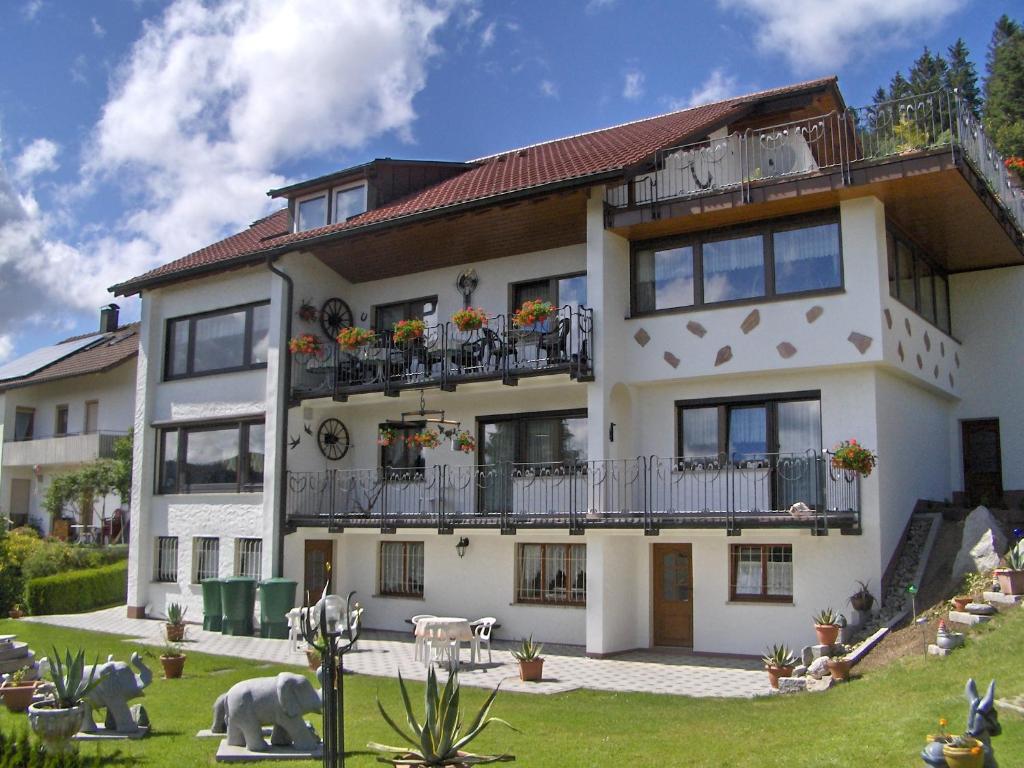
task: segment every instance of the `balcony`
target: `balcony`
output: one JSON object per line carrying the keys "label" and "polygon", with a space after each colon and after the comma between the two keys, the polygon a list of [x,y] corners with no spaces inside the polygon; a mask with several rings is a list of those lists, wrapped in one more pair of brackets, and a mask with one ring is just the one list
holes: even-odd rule
{"label": "balcony", "polygon": [[449,534],[456,528],[488,528],[511,534],[520,529],[566,529],[572,535],[591,529],[641,529],[650,536],[662,529],[725,529],[731,536],[746,528],[797,528],[822,536],[835,528],[844,533],[860,533],[859,475],[832,468],[828,452],[795,454],[766,454],[698,459],[647,457],[574,463],[510,463],[468,466],[441,465],[414,469],[349,469],[320,472],[287,472],[287,523],[296,526],[325,526],[337,532],[346,528],[372,528],[387,533],[402,528],[431,528]]}
{"label": "balcony", "polygon": [[5,443],[3,447],[2,465],[6,467],[23,466],[32,467],[36,465],[44,466],[67,465],[86,463],[101,458],[111,458],[114,454],[114,443],[128,433],[103,431],[91,433],[36,438]]}
{"label": "balcony", "polygon": [[578,381],[593,380],[593,309],[567,305],[545,323],[531,328],[517,328],[505,314],[491,315],[486,325],[476,330],[460,331],[451,321],[427,328],[422,337],[396,343],[391,332],[374,333],[367,343],[354,350],[343,350],[331,341],[320,355],[292,354],[292,391],[294,400],[327,396],[343,401],[350,395],[373,392],[396,395],[403,389],[433,387],[453,391],[459,383],[494,380],[513,386],[520,378],[563,373]]}

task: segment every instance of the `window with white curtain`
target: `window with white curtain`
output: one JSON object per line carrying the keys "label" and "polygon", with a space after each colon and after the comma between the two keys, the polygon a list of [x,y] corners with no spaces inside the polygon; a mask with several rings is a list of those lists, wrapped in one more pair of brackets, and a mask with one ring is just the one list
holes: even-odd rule
{"label": "window with white curtain", "polygon": [[714,303],[762,296],[765,292],[765,273],[764,238],[759,235],[706,242],[703,247],[703,291],[705,303]]}
{"label": "window with white curtain", "polygon": [[267,365],[270,318],[269,302],[254,304],[169,320],[167,324],[165,360],[165,379],[172,379],[262,367]]}
{"label": "window with white curtain", "polygon": [[792,546],[787,544],[755,544],[753,545],[731,545],[730,550],[730,599],[736,601],[758,601],[791,602],[793,594],[793,565]]}
{"label": "window with white curtain", "polygon": [[424,542],[381,542],[379,552],[379,594],[383,595],[407,597],[422,597],[424,593]]}
{"label": "window with white curtain", "polygon": [[551,604],[586,605],[586,544],[518,544],[517,549],[517,568],[516,601]]}
{"label": "window with white curtain", "polygon": [[775,290],[777,294],[806,292],[839,287],[841,283],[841,259],[838,222],[778,231],[773,234],[773,249]]}

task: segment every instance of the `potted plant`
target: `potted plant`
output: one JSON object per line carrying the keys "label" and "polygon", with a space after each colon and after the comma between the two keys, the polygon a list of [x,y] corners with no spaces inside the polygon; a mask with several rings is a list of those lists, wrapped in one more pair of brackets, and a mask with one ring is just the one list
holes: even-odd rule
{"label": "potted plant", "polygon": [[167,604],[167,621],[165,626],[166,636],[167,640],[172,643],[179,643],[183,641],[186,629],[184,619],[188,609],[175,602]]}
{"label": "potted plant", "polygon": [[165,679],[176,679],[181,678],[187,656],[183,653],[181,647],[175,643],[169,642],[163,646],[159,656],[162,667],[163,666]]}
{"label": "potted plant", "polygon": [[405,343],[422,338],[426,331],[426,323],[421,319],[407,319],[396,322],[393,326],[392,340],[395,344]]}
{"label": "potted plant", "polygon": [[455,312],[452,317],[452,321],[459,331],[465,332],[479,329],[488,325],[488,316],[484,309],[468,307]]}
{"label": "potted plant", "polygon": [[433,449],[439,447],[441,440],[441,436],[440,432],[436,430],[425,429],[417,433],[413,434],[410,438],[411,443],[425,449]]}
{"label": "potted plant", "polygon": [[512,316],[512,322],[515,327],[523,329],[544,331],[549,330],[547,320],[556,313],[555,307],[548,301],[537,299],[524,301],[522,305]]}
{"label": "potted plant", "polygon": [[843,442],[834,447],[832,452],[831,463],[834,469],[855,472],[864,477],[869,476],[877,463],[877,455],[860,445],[854,438]]}
{"label": "potted plant", "polygon": [[984,762],[984,752],[982,744],[979,740],[965,734],[965,735],[952,737],[943,744],[942,751],[944,757],[949,768],[983,768]]}
{"label": "potted plant", "polygon": [[322,357],[324,352],[323,342],[319,336],[309,333],[304,333],[290,339],[289,344],[289,351],[294,355],[301,354],[316,357]]}
{"label": "potted plant", "polygon": [[64,662],[54,648],[53,660],[50,667],[50,675],[53,686],[52,691],[44,701],[31,704],[28,708],[29,726],[41,739],[45,750],[52,753],[60,753],[69,751],[72,737],[80,730],[85,716],[84,698],[102,681],[102,676],[96,676],[96,664],[91,667],[88,677],[85,676],[85,653],[80,649],[73,658],[70,651],[66,649]]}
{"label": "potted plant", "polygon": [[24,614],[20,604],[16,603],[9,609],[9,617],[12,619],[20,619]]}
{"label": "potted plant", "polygon": [[297,312],[298,317],[305,322],[309,323],[313,323],[317,321],[319,314],[317,307],[311,303],[310,299],[303,299]]}
{"label": "potted plant", "polygon": [[957,611],[965,611],[968,604],[983,601],[983,593],[986,587],[990,586],[991,580],[991,576],[986,574],[976,573],[968,573],[964,577],[961,583],[959,593],[951,599]]}
{"label": "potted plant", "polygon": [[12,712],[25,712],[32,702],[36,687],[38,682],[28,678],[32,668],[26,666],[14,671],[0,687],[0,696],[8,710]]}
{"label": "potted plant", "polygon": [[387,447],[397,443],[399,438],[397,430],[391,427],[381,427],[378,432],[377,444],[382,447]]}
{"label": "potted plant", "polygon": [[518,661],[520,677],[522,681],[536,682],[542,679],[544,659],[540,655],[544,644],[534,642],[532,633],[529,638],[523,639],[519,648],[510,651],[514,658]]}
{"label": "potted plant", "polygon": [[452,444],[454,449],[467,454],[474,452],[476,448],[476,440],[470,431],[465,430],[461,430],[454,435],[452,439]]}
{"label": "potted plant", "polygon": [[498,723],[514,730],[506,721],[488,715],[501,685],[495,688],[465,730],[460,704],[460,685],[457,671],[452,672],[442,690],[439,685],[432,665],[428,671],[424,695],[424,720],[421,724],[412,709],[409,696],[400,673],[399,682],[405,709],[405,722],[410,730],[406,731],[387,713],[378,698],[377,704],[383,718],[407,746],[397,747],[371,742],[366,746],[382,755],[380,762],[389,762],[396,766],[466,766],[484,763],[515,761],[514,756],[508,754],[496,755],[475,755],[463,750],[492,723]]}
{"label": "potted plant", "polygon": [[852,595],[849,599],[851,605],[857,612],[866,613],[870,611],[873,605],[875,599],[873,595],[870,591],[866,583],[858,580],[860,589]]}
{"label": "potted plant", "polygon": [[837,642],[840,627],[838,623],[838,616],[830,607],[821,611],[813,617],[815,631],[817,636],[818,644],[823,645],[833,645]]}
{"label": "potted plant", "polygon": [[1019,595],[1024,594],[1024,548],[1019,540],[1007,552],[1004,558],[1004,567],[997,568],[994,572],[999,584],[1001,593],[1008,595]]}
{"label": "potted plant", "polygon": [[843,655],[839,654],[828,657],[828,666],[830,673],[833,679],[839,681],[848,681],[852,662]]}
{"label": "potted plant", "polygon": [[796,659],[789,648],[783,645],[773,645],[762,658],[768,674],[771,688],[779,689],[779,678],[791,676],[796,663]]}
{"label": "potted plant", "polygon": [[343,328],[337,333],[336,340],[343,350],[352,351],[365,346],[371,343],[375,336],[374,331],[364,328],[352,326]]}

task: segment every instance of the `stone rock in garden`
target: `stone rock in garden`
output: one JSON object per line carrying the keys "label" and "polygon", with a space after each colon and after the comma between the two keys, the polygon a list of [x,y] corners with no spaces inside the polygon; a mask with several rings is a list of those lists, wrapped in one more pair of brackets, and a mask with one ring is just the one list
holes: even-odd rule
{"label": "stone rock in garden", "polygon": [[818,659],[822,657],[827,657],[830,655],[832,646],[828,644],[824,645],[817,645],[811,646],[812,654],[812,659]]}
{"label": "stone rock in garden", "polygon": [[952,574],[953,580],[958,581],[967,573],[980,572],[993,569],[999,566],[1001,552],[1005,551],[1007,543],[1006,538],[998,521],[987,508],[980,506],[972,511],[965,520],[961,545],[953,565]]}
{"label": "stone rock in garden", "polygon": [[998,613],[995,607],[986,603],[972,603],[967,604],[965,607],[967,612],[973,615],[980,616],[989,616]]}
{"label": "stone rock in garden", "polygon": [[807,675],[816,679],[820,679],[824,675],[829,674],[828,661],[828,656],[826,655],[815,659],[808,667],[807,671]]}
{"label": "stone rock in garden", "polygon": [[808,683],[805,677],[790,677],[779,679],[779,686],[778,690],[780,694],[793,693],[806,690]]}
{"label": "stone rock in garden", "polygon": [[806,691],[818,692],[827,690],[835,684],[834,678],[830,675],[825,675],[819,679],[807,679]]}
{"label": "stone rock in garden", "polygon": [[809,666],[815,658],[813,651],[811,646],[806,646],[802,648],[800,656],[801,661],[803,666]]}
{"label": "stone rock in garden", "polygon": [[808,667],[804,665],[799,665],[793,668],[792,677],[802,677],[806,675]]}

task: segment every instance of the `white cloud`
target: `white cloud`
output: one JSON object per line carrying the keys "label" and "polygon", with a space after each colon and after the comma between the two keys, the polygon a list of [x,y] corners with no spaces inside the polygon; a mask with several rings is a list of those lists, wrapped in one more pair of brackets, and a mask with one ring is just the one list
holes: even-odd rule
{"label": "white cloud", "polygon": [[28,21],[33,21],[42,9],[43,5],[42,0],[29,0],[21,6],[21,15]]}
{"label": "white cloud", "polygon": [[31,142],[14,161],[14,177],[19,181],[27,181],[38,174],[57,170],[59,166],[56,159],[59,151],[59,145],[48,139],[40,138]]}
{"label": "white cloud", "polygon": [[12,334],[6,333],[0,335],[0,363],[7,361],[11,356],[14,349],[14,340]]}
{"label": "white cloud", "polygon": [[781,4],[775,0],[718,0],[720,7],[745,12],[754,17],[757,23],[756,41],[763,53],[783,55],[793,69],[802,72],[837,72],[855,56],[863,61],[873,51],[896,46],[904,47],[913,41],[918,41],[965,4],[966,0],[809,0],[790,0]]}
{"label": "white cloud", "polygon": [[638,70],[633,69],[626,72],[624,79],[623,91],[622,92],[623,97],[629,100],[639,100],[644,94],[645,75]]}
{"label": "white cloud", "polygon": [[105,28],[101,24],[96,17],[91,17],[90,20],[93,33],[96,37],[101,38],[105,36],[106,32]]}
{"label": "white cloud", "polygon": [[542,95],[549,98],[553,98],[557,99],[559,96],[559,89],[557,84],[550,80],[544,78],[539,85],[539,89]]}
{"label": "white cloud", "polygon": [[589,14],[593,14],[610,9],[616,5],[617,0],[588,0],[585,7],[585,12]]}
{"label": "white cloud", "polygon": [[73,60],[70,71],[72,82],[85,85],[88,81],[86,71],[88,64],[88,59],[84,54],[80,54]]}
{"label": "white cloud", "polygon": [[725,73],[721,68],[715,68],[700,86],[692,90],[687,100],[675,108],[683,106],[689,107],[716,102],[738,95],[739,89],[736,77]]}
{"label": "white cloud", "polygon": [[497,22],[492,21],[486,25],[480,36],[480,46],[481,50],[486,49],[493,45],[495,38]]}

